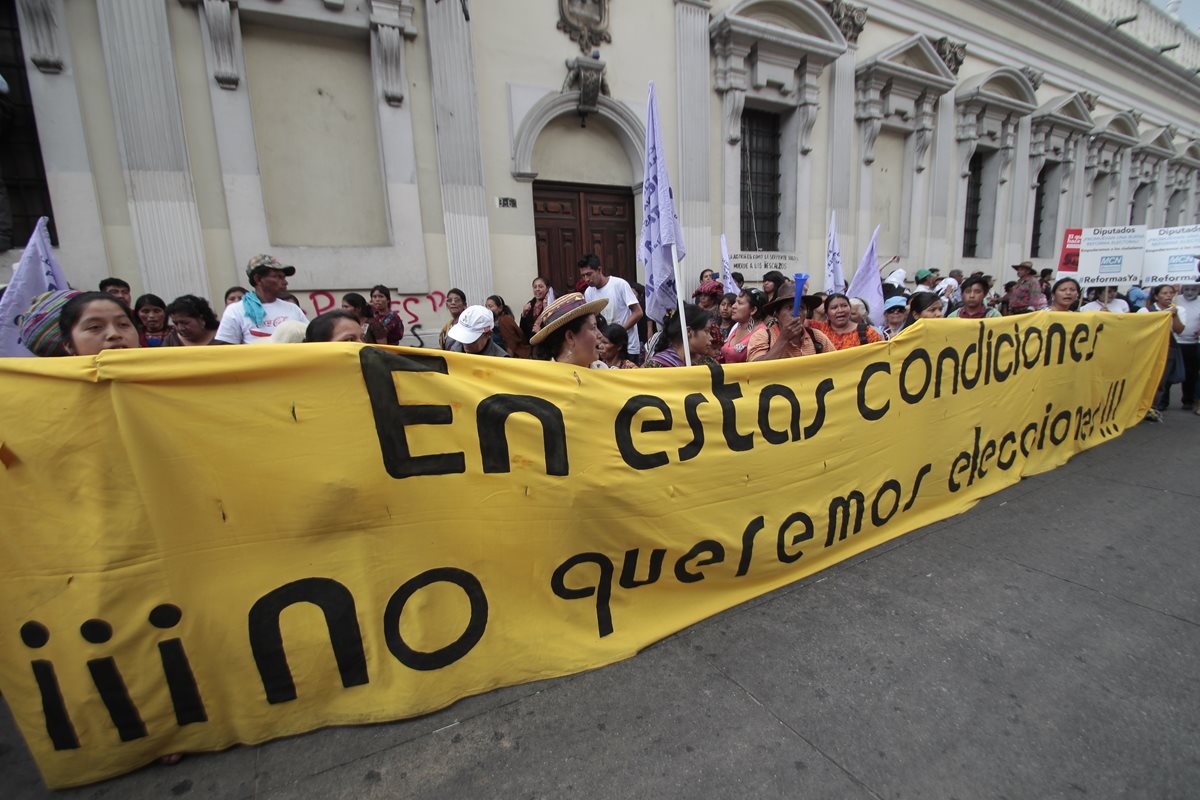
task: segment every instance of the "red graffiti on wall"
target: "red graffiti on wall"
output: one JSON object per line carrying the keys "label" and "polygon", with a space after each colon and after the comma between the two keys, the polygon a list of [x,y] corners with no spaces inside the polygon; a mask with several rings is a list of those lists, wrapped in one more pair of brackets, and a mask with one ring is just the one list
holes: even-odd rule
{"label": "red graffiti on wall", "polygon": [[[426,346],[429,335],[428,330],[440,330],[444,322],[439,313],[444,309],[446,294],[436,290],[424,295],[408,295],[391,300],[391,308],[400,315],[406,329],[404,344]],[[309,303],[315,316],[341,307],[341,300],[334,292],[327,290],[314,290],[307,293]],[[358,292],[366,296],[367,292]]]}

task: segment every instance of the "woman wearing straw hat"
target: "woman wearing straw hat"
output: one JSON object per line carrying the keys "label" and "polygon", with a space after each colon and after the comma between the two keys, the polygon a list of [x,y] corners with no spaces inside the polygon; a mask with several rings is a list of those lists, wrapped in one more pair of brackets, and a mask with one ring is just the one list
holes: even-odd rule
{"label": "woman wearing straw hat", "polygon": [[582,294],[577,292],[565,295],[548,306],[538,319],[538,331],[529,340],[534,347],[533,358],[572,364],[585,368],[608,368],[597,356],[597,339],[596,314],[608,305],[607,298],[587,302]]}

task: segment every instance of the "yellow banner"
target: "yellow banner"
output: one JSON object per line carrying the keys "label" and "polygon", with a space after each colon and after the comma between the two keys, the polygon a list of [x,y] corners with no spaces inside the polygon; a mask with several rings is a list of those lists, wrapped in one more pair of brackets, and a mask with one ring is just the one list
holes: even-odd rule
{"label": "yellow banner", "polygon": [[220,749],[335,725],[393,720],[431,712],[470,694],[610,664],[677,630],[921,526],[963,512],[981,498],[1136,425],[1150,404],[1165,359],[1167,315],[1038,314],[994,320],[923,322],[891,342],[799,359],[716,368],[610,371],[431,351],[332,344],[105,352],[94,358],[0,360],[0,506],[5,526],[0,542],[0,687],[49,786],[64,787],[114,776],[168,753]]}

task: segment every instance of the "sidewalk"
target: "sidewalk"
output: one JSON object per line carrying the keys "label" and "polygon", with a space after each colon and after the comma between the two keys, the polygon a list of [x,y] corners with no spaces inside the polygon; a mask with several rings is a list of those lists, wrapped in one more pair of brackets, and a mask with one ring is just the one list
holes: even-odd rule
{"label": "sidewalk", "polygon": [[189,755],[176,767],[155,766],[94,786],[57,793],[46,791],[8,712],[0,703],[0,795],[11,800],[34,798],[363,798],[582,797],[913,798],[1197,797],[1200,780],[1200,418],[1173,408],[1162,425],[1145,424],[1059,468],[986,499],[970,512],[918,531],[805,580],[700,623],[627,661],[585,674],[491,692],[416,721],[330,730],[219,754]]}

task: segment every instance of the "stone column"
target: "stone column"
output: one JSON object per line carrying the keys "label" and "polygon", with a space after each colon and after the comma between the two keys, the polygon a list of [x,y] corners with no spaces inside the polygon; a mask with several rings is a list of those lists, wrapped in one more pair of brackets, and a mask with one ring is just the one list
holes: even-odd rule
{"label": "stone column", "polygon": [[679,168],[675,181],[678,193],[677,210],[681,220],[685,242],[700,266],[711,266],[719,272],[719,265],[715,258],[711,225],[709,155],[709,108],[711,89],[710,41],[708,32],[710,3],[705,0],[675,0],[677,94],[678,98]]}
{"label": "stone column", "polygon": [[464,17],[460,3],[426,0],[433,85],[433,105],[437,135],[438,158],[450,283],[464,291],[469,303],[480,304],[493,289],[486,193],[484,179],[481,138],[470,24]]}
{"label": "stone column", "polygon": [[132,227],[145,289],[169,300],[187,292],[207,296],[209,290],[198,211],[194,195],[170,41],[165,3],[136,0],[107,0],[98,4],[101,39],[112,102],[119,154],[124,175]]}

